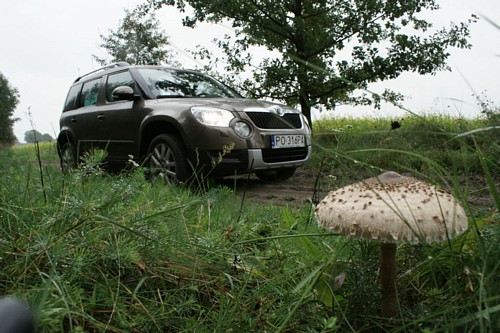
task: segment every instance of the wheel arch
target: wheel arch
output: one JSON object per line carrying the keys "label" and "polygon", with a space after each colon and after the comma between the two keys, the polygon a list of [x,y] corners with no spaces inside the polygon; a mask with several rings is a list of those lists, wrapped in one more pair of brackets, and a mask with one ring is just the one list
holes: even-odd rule
{"label": "wheel arch", "polygon": [[172,118],[164,117],[166,118],[152,119],[143,125],[140,133],[139,146],[139,156],[142,161],[145,158],[150,144],[155,137],[161,134],[168,134],[176,136],[180,141],[187,153],[188,149],[187,142],[185,133],[175,120],[170,119]]}
{"label": "wheel arch", "polygon": [[60,158],[61,156],[61,148],[65,143],[69,142],[73,145],[75,149],[77,149],[76,145],[76,141],[74,136],[71,131],[67,130],[62,130],[59,134],[57,138],[57,151]]}

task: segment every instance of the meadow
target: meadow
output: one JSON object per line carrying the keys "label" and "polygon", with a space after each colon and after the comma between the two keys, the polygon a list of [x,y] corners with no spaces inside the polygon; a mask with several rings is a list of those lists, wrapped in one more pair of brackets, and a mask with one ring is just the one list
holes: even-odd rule
{"label": "meadow", "polygon": [[412,175],[445,188],[461,201],[469,217],[469,229],[458,238],[440,244],[398,245],[397,272],[399,315],[389,320],[380,316],[380,289],[378,279],[380,244],[332,234],[318,228],[313,213],[313,192],[310,203],[300,206],[258,204],[235,195],[230,187],[205,186],[201,189],[168,188],[163,183],[146,181],[143,169],[132,166],[121,174],[109,174],[100,169],[98,156],[88,156],[78,170],[65,176],[59,171],[55,144],[41,144],[40,152],[41,169],[34,145],[12,147],[0,153],[0,295],[14,295],[26,299],[37,317],[39,332],[411,332],[492,332],[500,330],[500,241],[499,190],[500,130],[487,119],[459,119],[440,116],[404,117],[400,128],[392,130],[388,119],[325,119],[314,123],[314,157],[305,168],[318,177],[317,185],[334,189],[387,170]]}

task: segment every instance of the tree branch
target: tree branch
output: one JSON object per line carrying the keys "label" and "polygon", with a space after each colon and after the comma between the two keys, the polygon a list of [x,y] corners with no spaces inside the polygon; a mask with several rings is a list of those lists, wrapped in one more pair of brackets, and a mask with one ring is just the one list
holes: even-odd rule
{"label": "tree branch", "polygon": [[331,7],[326,9],[325,10],[314,13],[312,13],[308,15],[303,15],[304,19],[307,19],[314,18],[314,17],[326,14],[331,11],[337,8],[334,6]]}
{"label": "tree branch", "polygon": [[[293,42],[293,35],[289,35],[285,34],[278,30],[273,29],[258,22],[258,20],[259,16],[252,15],[251,17],[256,18],[257,20],[254,21],[254,24],[281,37],[292,42]],[[225,17],[227,17],[236,21],[240,21],[244,22],[248,21],[248,18],[244,18],[241,16],[237,16],[231,15],[228,13],[220,11],[217,11],[216,13]],[[251,38],[254,39],[256,38]]]}
{"label": "tree branch", "polygon": [[[347,39],[352,37],[361,31],[360,30],[360,29],[353,31],[349,34],[340,38],[333,40],[326,44],[321,48],[310,53],[306,55],[306,59],[304,60],[307,60],[322,53],[328,49],[341,42]],[[385,14],[382,14],[377,17],[367,23],[367,24],[371,24],[382,18]],[[347,31],[351,28],[349,27],[343,30],[345,31],[341,33],[343,34],[348,32]]]}

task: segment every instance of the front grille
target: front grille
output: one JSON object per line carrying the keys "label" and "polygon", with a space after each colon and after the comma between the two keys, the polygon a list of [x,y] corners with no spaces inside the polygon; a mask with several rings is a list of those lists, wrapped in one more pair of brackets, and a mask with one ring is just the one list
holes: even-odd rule
{"label": "front grille", "polygon": [[293,161],[299,160],[303,160],[307,157],[308,149],[307,147],[302,147],[298,148],[294,148],[272,149],[263,149],[262,152],[263,161],[267,163],[273,163]]}
{"label": "front grille", "polygon": [[268,112],[245,112],[256,126],[263,129],[298,129],[302,127],[302,124],[300,114],[290,113],[285,114],[281,117],[276,114]]}

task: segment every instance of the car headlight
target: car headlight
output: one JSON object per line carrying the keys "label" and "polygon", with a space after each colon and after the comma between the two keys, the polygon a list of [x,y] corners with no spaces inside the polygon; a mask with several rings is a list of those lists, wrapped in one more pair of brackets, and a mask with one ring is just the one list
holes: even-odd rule
{"label": "car headlight", "polygon": [[234,117],[232,113],[228,110],[206,107],[192,107],[190,110],[195,119],[201,123],[208,126],[225,127],[229,127],[229,123]]}

